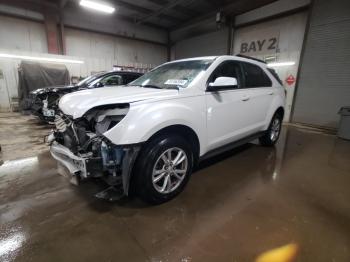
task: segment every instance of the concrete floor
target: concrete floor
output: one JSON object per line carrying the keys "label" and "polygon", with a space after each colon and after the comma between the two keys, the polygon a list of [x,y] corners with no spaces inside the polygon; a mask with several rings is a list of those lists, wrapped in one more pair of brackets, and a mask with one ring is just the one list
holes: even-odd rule
{"label": "concrete floor", "polygon": [[[203,163],[193,176],[184,192],[173,201],[159,206],[148,206],[135,199],[125,200],[115,203],[108,203],[96,199],[91,195],[99,190],[95,183],[87,183],[79,187],[69,184],[67,180],[57,174],[55,163],[46,150],[32,150],[32,156],[6,161],[6,156],[23,155],[20,151],[6,152],[11,148],[15,148],[7,138],[14,137],[20,142],[28,136],[38,136],[37,124],[26,117],[20,117],[22,121],[12,133],[11,126],[0,125],[0,141],[7,141],[2,154],[5,161],[0,168],[0,261],[175,261],[251,261],[263,251],[293,242],[301,246],[298,261],[326,262],[350,261],[350,142],[339,140],[335,136],[308,129],[293,127],[285,127],[281,138],[276,148],[265,148],[249,144]],[[32,133],[20,132],[29,129]]]}

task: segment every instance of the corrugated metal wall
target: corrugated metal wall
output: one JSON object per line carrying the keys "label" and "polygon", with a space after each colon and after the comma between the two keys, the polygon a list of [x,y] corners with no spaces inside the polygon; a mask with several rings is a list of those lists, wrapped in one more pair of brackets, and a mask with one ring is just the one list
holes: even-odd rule
{"label": "corrugated metal wall", "polygon": [[229,29],[226,28],[213,32],[182,40],[178,42],[172,47],[173,59],[178,59],[192,57],[202,56],[219,55],[223,55],[227,54],[228,38],[228,30]]}
{"label": "corrugated metal wall", "polygon": [[341,106],[350,106],[350,0],[315,0],[310,21],[310,28],[306,39],[306,43],[302,62],[294,108],[293,121],[327,127],[337,127],[339,119],[337,112]]}
{"label": "corrugated metal wall", "polygon": [[47,53],[48,51],[45,29],[44,24],[30,21],[25,21],[20,19],[9,17],[4,16],[0,16],[0,49],[8,49],[23,50],[35,52],[40,52]]}
{"label": "corrugated metal wall", "polygon": [[97,59],[113,60],[113,64],[126,65],[138,63],[140,64],[156,66],[165,62],[167,58],[167,47],[161,45],[139,41],[135,41],[119,37],[97,33],[88,32],[74,29],[66,28],[65,30],[66,44],[66,51],[68,56],[74,56],[86,58]]}

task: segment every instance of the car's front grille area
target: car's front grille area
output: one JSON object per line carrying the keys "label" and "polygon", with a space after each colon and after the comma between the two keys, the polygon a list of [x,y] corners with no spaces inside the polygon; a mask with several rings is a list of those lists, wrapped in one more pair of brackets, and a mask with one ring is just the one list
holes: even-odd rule
{"label": "car's front grille area", "polygon": [[56,115],[55,118],[54,123],[56,127],[57,130],[62,133],[66,131],[69,126],[71,125],[71,121],[68,118],[64,117],[59,116],[61,115]]}

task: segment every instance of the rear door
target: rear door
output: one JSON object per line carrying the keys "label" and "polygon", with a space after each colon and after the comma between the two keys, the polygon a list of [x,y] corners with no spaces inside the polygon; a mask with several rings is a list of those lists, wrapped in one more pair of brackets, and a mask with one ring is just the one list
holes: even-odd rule
{"label": "rear door", "polygon": [[241,62],[244,75],[244,87],[242,88],[249,90],[250,94],[250,110],[255,113],[250,115],[249,122],[250,129],[255,132],[261,131],[261,130],[268,120],[266,118],[273,99],[274,91],[275,91],[271,80],[260,66],[256,65],[252,63],[245,62]]}
{"label": "rear door", "polygon": [[124,74],[123,77],[123,84],[125,85],[135,80],[141,76],[142,75],[136,74]]}

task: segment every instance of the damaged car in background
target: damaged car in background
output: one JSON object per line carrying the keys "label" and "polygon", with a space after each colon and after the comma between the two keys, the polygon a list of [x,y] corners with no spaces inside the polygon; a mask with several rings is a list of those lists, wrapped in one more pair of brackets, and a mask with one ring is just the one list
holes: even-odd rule
{"label": "damaged car in background", "polygon": [[68,170],[71,181],[75,184],[90,178],[101,178],[109,185],[105,190],[96,195],[102,198],[117,199],[121,196],[135,194],[147,202],[159,204],[168,201],[176,196],[185,188],[194,167],[199,161],[257,138],[263,146],[273,146],[279,138],[284,112],[285,95],[283,87],[263,62],[237,56],[219,56],[187,59],[169,62],[156,68],[122,88],[109,87],[85,90],[65,95],[60,99],[58,112],[55,118],[56,129],[49,136],[47,140],[51,147],[51,154],[57,161],[61,173]]}
{"label": "damaged car in background", "polygon": [[30,109],[31,113],[37,116],[42,120],[46,122],[53,122],[56,111],[58,107],[58,101],[63,95],[81,90],[94,88],[98,88],[106,86],[113,86],[124,85],[136,79],[142,75],[142,73],[122,71],[109,71],[111,72],[106,72],[95,74],[85,78],[81,81],[75,85],[63,86],[54,86],[43,88],[38,89],[30,92],[28,101],[27,102]]}

